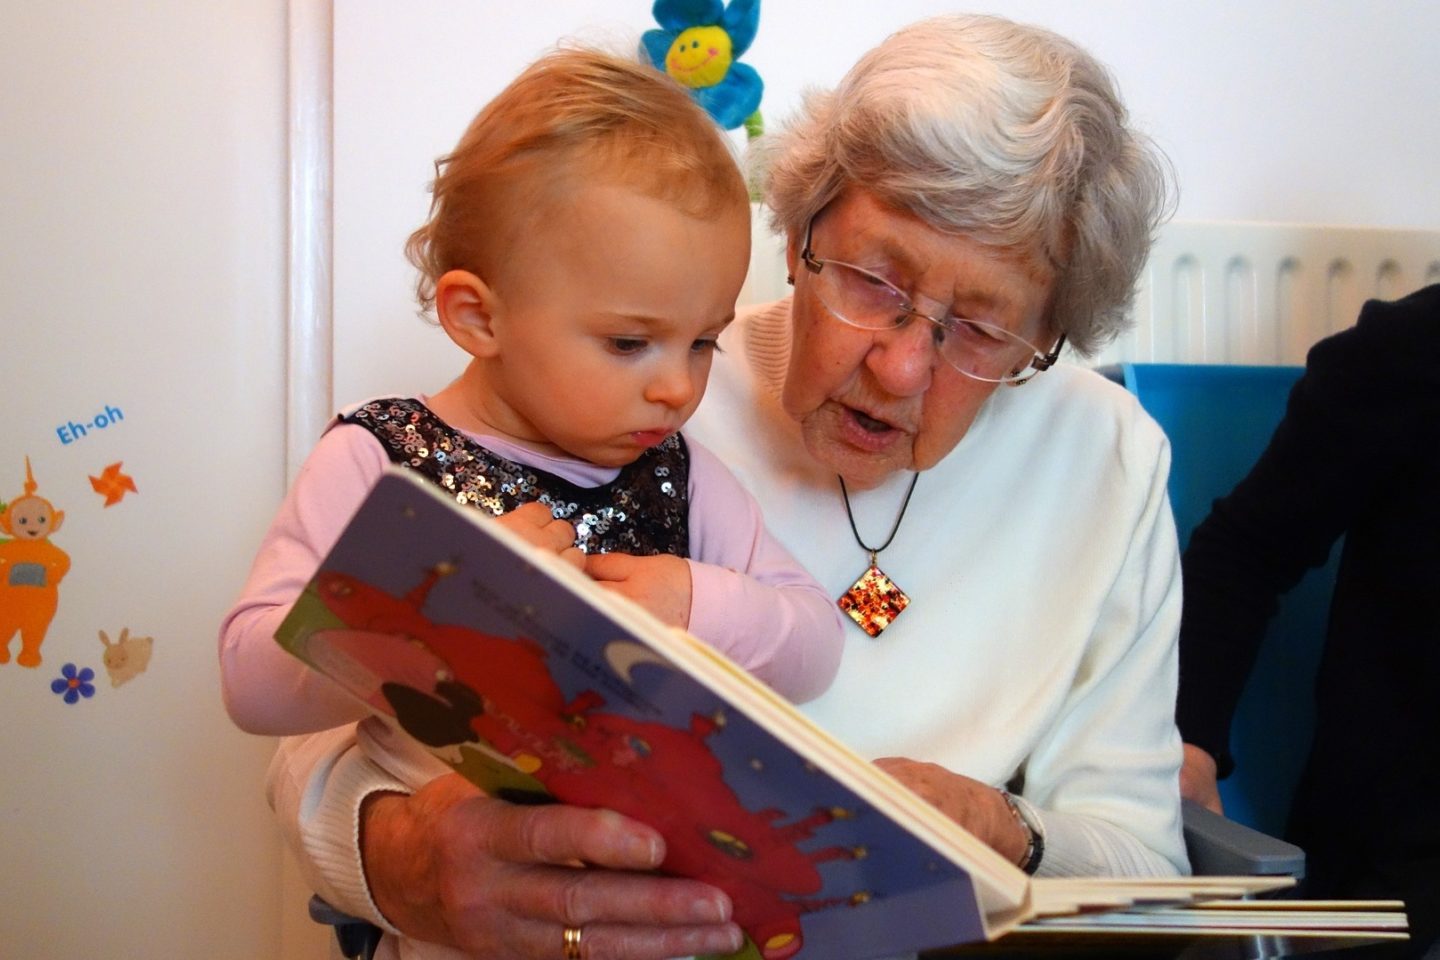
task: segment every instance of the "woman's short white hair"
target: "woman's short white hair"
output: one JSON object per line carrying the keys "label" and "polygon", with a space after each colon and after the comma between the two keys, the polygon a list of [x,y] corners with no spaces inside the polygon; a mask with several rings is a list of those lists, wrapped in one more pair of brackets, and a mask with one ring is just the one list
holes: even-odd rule
{"label": "woman's short white hair", "polygon": [[1155,232],[1173,207],[1169,164],[1147,138],[1130,127],[1126,111],[1107,69],[1075,44],[1047,30],[988,16],[945,16],[921,21],[897,32],[863,57],[833,92],[808,94],[798,116],[782,129],[751,142],[751,155],[777,230],[795,233],[848,186],[860,185],[891,206],[913,212],[937,228],[996,246],[1022,250],[1042,257],[1058,271],[1050,322],[1082,354],[1093,353],[1125,328],[1134,287]]}

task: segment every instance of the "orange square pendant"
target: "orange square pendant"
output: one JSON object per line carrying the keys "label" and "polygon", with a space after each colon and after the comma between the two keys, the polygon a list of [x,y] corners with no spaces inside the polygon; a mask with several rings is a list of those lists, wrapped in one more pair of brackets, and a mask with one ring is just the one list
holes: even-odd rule
{"label": "orange square pendant", "polygon": [[873,562],[868,569],[837,601],[839,607],[849,616],[871,637],[876,637],[888,627],[910,603],[909,597],[884,574]]}

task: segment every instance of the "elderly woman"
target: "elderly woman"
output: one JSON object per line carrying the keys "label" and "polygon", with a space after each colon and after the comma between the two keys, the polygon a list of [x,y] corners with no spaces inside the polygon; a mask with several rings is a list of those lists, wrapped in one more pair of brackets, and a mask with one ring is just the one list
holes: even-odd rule
{"label": "elderly woman", "polygon": [[[893,36],[859,62],[833,94],[811,98],[796,124],[762,141],[767,200],[785,236],[794,297],[740,318],[693,429],[755,492],[774,531],[856,618],[838,682],[806,711],[1024,869],[1046,875],[1163,874],[1185,870],[1176,781],[1182,748],[1173,722],[1180,592],[1175,538],[1165,491],[1169,455],[1161,432],[1124,393],[1091,372],[1054,361],[1065,343],[1085,354],[1118,331],[1167,194],[1162,164],[1133,131],[1107,73],[1085,53],[1053,33],[986,17],[923,21]],[[272,797],[314,884],[337,904],[415,939],[459,946],[467,955],[558,957],[660,957],[737,948],[724,895],[701,884],[644,874],[660,860],[659,840],[650,829],[599,810],[513,808],[425,765],[397,761],[393,745],[345,730],[285,744],[272,771]]]}

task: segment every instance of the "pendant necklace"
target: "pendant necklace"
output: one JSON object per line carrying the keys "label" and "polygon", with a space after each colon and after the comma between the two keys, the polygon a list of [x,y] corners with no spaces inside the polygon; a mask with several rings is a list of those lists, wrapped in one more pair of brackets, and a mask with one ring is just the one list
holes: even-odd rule
{"label": "pendant necklace", "polygon": [[872,638],[877,636],[892,623],[909,604],[911,599],[878,567],[877,556],[892,543],[902,521],[918,480],[916,471],[887,538],[877,547],[868,546],[859,534],[843,477],[837,476],[853,536],[858,545],[868,553],[870,561],[868,568],[837,601],[839,607]]}

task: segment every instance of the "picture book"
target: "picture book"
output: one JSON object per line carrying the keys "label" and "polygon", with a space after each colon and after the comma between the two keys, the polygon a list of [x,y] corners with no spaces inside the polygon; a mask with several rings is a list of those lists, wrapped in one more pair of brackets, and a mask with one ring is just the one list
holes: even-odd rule
{"label": "picture book", "polygon": [[725,891],[749,942],[740,956],[777,960],[793,957],[856,960],[995,938],[1043,915],[1082,915],[1143,905],[1240,896],[1287,882],[1256,878],[1046,882],[1033,880],[953,821],[818,728],[780,696],[702,642],[670,626],[412,474],[393,468],[381,477],[283,623],[276,639],[491,794],[519,803],[561,802],[611,809],[654,826],[666,839],[664,872],[701,879]]}

